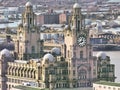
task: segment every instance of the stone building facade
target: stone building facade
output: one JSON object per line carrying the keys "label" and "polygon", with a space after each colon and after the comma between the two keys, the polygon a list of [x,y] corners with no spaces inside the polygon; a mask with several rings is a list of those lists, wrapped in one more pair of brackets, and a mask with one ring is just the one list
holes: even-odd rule
{"label": "stone building facade", "polygon": [[38,25],[37,27],[36,16],[34,12],[33,13],[33,8],[31,3],[29,2],[27,3],[26,4],[25,11],[23,12],[22,17],[22,22],[19,26],[17,32],[17,38],[15,42],[15,50],[18,55],[18,59],[22,59],[20,60],[34,58],[38,57],[36,58],[40,57],[40,54],[43,50],[43,43],[40,39],[40,31]]}
{"label": "stone building facade", "polygon": [[109,81],[114,82],[116,77],[115,76],[115,65],[114,64],[110,64],[110,57],[105,54],[106,53],[100,52],[97,54],[97,78],[98,80]]}
{"label": "stone building facade", "polygon": [[[0,82],[1,90],[6,90],[17,85],[25,84],[37,87],[44,88],[51,88],[49,89],[58,88],[71,88],[76,87],[74,88],[81,87],[86,87],[91,86],[93,82],[97,79],[97,60],[93,55],[92,46],[90,45],[89,38],[89,34],[88,29],[85,28],[85,24],[84,17],[81,12],[81,8],[79,4],[78,3],[74,4],[73,8],[73,12],[68,26],[64,30],[64,42],[62,43],[58,43],[48,42],[48,43],[41,41],[39,31],[36,25],[35,15],[32,9],[32,5],[29,1],[26,4],[26,9],[24,13],[23,14],[22,20],[22,24],[19,25],[17,35],[17,39],[15,40],[16,46],[16,55],[13,55],[9,50],[5,49],[0,52],[0,77],[1,81]],[[44,52],[48,50],[44,50],[49,48],[48,52]],[[15,56],[19,56],[15,58],[18,60],[14,59]]]}
{"label": "stone building facade", "polygon": [[118,83],[112,82],[101,81],[93,83],[93,90],[120,90],[120,84]]}

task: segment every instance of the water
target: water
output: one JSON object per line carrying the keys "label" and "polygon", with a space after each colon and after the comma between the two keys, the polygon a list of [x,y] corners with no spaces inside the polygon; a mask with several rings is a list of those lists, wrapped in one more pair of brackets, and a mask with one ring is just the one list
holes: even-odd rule
{"label": "water", "polygon": [[[111,64],[115,64],[115,76],[117,77],[115,81],[116,82],[120,82],[120,51],[102,51],[105,52],[109,57],[110,55],[111,60]],[[95,55],[98,54],[96,53],[100,51],[95,51],[93,54]]]}
{"label": "water", "polygon": [[107,2],[120,2],[120,0],[110,0]]}

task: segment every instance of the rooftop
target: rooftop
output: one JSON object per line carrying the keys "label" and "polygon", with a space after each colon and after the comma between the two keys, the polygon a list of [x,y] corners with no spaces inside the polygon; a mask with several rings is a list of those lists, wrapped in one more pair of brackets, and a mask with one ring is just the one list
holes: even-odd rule
{"label": "rooftop", "polygon": [[100,82],[95,82],[95,84],[99,84],[103,85],[114,86],[120,87],[120,83],[110,82],[102,81],[98,81]]}

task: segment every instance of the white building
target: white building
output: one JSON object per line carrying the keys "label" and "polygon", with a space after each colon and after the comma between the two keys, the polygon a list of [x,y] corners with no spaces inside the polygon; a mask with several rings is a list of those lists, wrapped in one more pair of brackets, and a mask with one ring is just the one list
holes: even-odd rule
{"label": "white building", "polygon": [[93,90],[120,90],[120,83],[111,82],[101,81],[99,82],[93,83]]}

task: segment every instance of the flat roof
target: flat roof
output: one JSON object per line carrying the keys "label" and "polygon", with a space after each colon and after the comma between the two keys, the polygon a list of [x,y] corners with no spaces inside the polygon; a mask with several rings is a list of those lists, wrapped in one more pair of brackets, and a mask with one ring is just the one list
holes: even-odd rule
{"label": "flat roof", "polygon": [[99,82],[95,82],[95,84],[99,84],[103,85],[114,86],[120,87],[120,83],[111,82],[103,81],[97,81]]}

